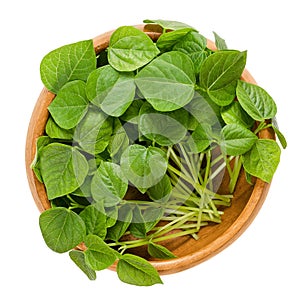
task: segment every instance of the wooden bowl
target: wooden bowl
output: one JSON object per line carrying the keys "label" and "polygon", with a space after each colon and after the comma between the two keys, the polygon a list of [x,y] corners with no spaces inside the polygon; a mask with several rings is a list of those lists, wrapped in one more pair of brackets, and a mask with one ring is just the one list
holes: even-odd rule
{"label": "wooden bowl", "polygon": [[[267,195],[270,185],[259,179],[254,179],[254,184],[250,185],[246,182],[245,177],[242,171],[239,177],[231,206],[225,209],[221,224],[215,225],[210,225],[202,228],[199,233],[200,239],[196,240],[188,236],[178,238],[167,241],[163,244],[175,254],[177,258],[169,260],[155,260],[147,256],[146,250],[139,249],[141,255],[148,259],[160,274],[168,274],[178,272],[194,266],[210,258],[218,253],[235,241],[246,229],[254,219],[261,207]],[[35,202],[40,212],[50,208],[50,203],[47,197],[44,185],[38,181],[30,166],[34,158],[36,150],[36,141],[39,136],[43,135],[45,126],[48,116],[48,112],[47,108],[56,95],[43,88],[37,101],[32,114],[28,130],[26,144],[26,168],[29,185]],[[111,31],[98,36],[93,39],[95,51],[98,53],[108,47],[109,43],[109,39],[113,31]],[[161,28],[155,25],[148,24],[135,26],[145,32],[155,41],[161,33]],[[260,138],[264,138],[275,139],[274,133],[270,128],[260,132]],[[255,81],[249,72],[245,70],[242,75],[242,79],[248,82],[255,83]],[[208,39],[208,47],[214,49],[215,45]],[[116,269],[114,264],[110,269]]]}

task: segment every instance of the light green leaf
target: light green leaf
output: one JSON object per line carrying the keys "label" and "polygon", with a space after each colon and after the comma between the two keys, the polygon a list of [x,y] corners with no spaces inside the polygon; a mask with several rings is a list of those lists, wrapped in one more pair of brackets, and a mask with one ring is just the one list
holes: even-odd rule
{"label": "light green leaf", "polygon": [[262,88],[254,84],[253,84],[239,80],[236,91],[239,102],[245,111],[255,120],[259,121],[263,121],[266,119],[272,119],[276,115],[277,109],[276,105],[274,101],[270,95]]}
{"label": "light green leaf", "polygon": [[121,168],[124,174],[128,179],[134,185],[138,188],[146,189],[154,185],[160,181],[166,172],[168,163],[166,153],[158,148],[151,146],[147,148],[141,145],[136,144],[128,147],[123,154],[121,158]]}
{"label": "light green leaf", "polygon": [[102,203],[97,203],[87,206],[80,214],[80,216],[83,220],[85,222],[87,234],[93,234],[98,236],[103,239],[105,238],[106,234],[106,215]]}
{"label": "light green leaf", "polygon": [[245,112],[238,101],[235,101],[230,104],[231,105],[225,106],[224,105],[221,109],[221,114],[222,118],[226,124],[237,124],[243,126],[247,128],[251,128],[254,124],[254,120]]}
{"label": "light green leaf", "polygon": [[190,57],[194,64],[195,73],[197,74],[200,72],[200,68],[203,62],[208,56],[208,52],[206,48],[207,41],[206,38],[201,35],[197,32],[192,31],[194,32],[190,32],[174,45],[173,50],[182,52],[186,54]]}
{"label": "light green leaf", "polygon": [[202,152],[211,145],[211,144],[214,140],[213,136],[212,135],[212,131],[211,126],[205,123],[201,123],[203,124],[199,124],[193,132],[191,136],[188,141],[189,146],[192,153],[198,153]]}
{"label": "light green leaf", "polygon": [[243,165],[245,169],[248,173],[261,179],[266,182],[270,183],[279,163],[280,159],[281,150],[276,141],[267,139],[259,139],[252,148],[252,149],[243,156]]}
{"label": "light green leaf", "polygon": [[40,169],[46,188],[48,197],[50,200],[70,193],[74,191],[82,185],[88,173],[89,166],[86,159],[76,148],[66,145],[58,143],[53,143],[41,149],[40,158]]}
{"label": "light green leaf", "polygon": [[47,135],[51,138],[66,140],[72,140],[73,138],[74,129],[64,129],[58,126],[55,122],[51,116],[50,115],[46,124],[45,130]]}
{"label": "light green leaf", "polygon": [[121,256],[117,265],[117,273],[120,280],[126,283],[135,285],[140,286],[150,286],[158,283],[162,283],[162,282],[157,271],[149,262],[142,258],[131,254],[126,254]]}
{"label": "light green leaf", "polygon": [[100,110],[95,107],[90,107],[88,111],[83,119],[77,126],[74,133],[74,139],[84,151],[93,154],[97,154],[103,152],[109,143],[113,129],[112,124],[112,119]]}
{"label": "light green leaf", "polygon": [[128,182],[126,178],[123,174],[121,169],[119,165],[111,162],[106,161],[102,161],[97,171],[94,175],[91,185],[91,190],[93,198],[97,201],[103,202],[105,207],[113,206],[117,204],[122,200],[126,193],[128,186]]}
{"label": "light green leaf", "polygon": [[193,64],[190,58],[184,53],[177,51],[171,51],[163,54],[154,60],[137,74],[136,79],[136,83],[140,91],[149,103],[158,111],[170,111],[178,109],[190,102],[194,95],[194,90],[195,78]]}
{"label": "light green leaf", "polygon": [[121,116],[127,109],[130,105],[133,100],[135,95],[135,91],[136,87],[134,81],[134,75],[131,71],[130,73],[126,72],[120,73],[114,69],[109,65],[107,65],[97,69],[91,73],[87,81],[87,95],[90,101],[94,104],[102,109],[106,114],[117,117]]}
{"label": "light green leaf", "polygon": [[199,76],[200,82],[200,87],[207,91],[207,92],[212,99],[214,101],[219,105],[224,106],[229,104],[233,101],[235,94],[236,81],[240,78],[243,71],[245,67],[246,61],[246,52],[241,52],[232,50],[228,51],[224,50],[222,51],[218,51],[208,57],[203,63],[201,67]]}
{"label": "light green leaf", "polygon": [[161,245],[151,242],[150,242],[147,249],[149,254],[154,258],[165,259],[169,259],[176,258],[176,256],[170,251],[165,247]]}
{"label": "light green leaf", "polygon": [[250,150],[256,142],[258,138],[253,132],[241,125],[235,124],[229,124],[224,126],[221,132],[222,138],[225,139],[221,141],[221,147],[225,154],[230,155],[234,155],[234,156],[243,154]]}
{"label": "light green leaf", "polygon": [[186,110],[182,109],[164,113],[155,111],[147,102],[142,107],[140,111],[140,115],[139,119],[138,126],[140,133],[150,140],[153,141],[162,146],[170,146],[175,144],[179,142],[186,136],[187,130],[185,126],[181,122],[188,123],[188,114]]}
{"label": "light green leaf", "polygon": [[162,34],[161,34],[156,43],[157,47],[162,51],[167,51],[171,49],[177,42],[184,38],[187,34],[193,30],[192,28],[180,28],[182,29],[177,29],[173,31],[166,32]]}
{"label": "light green leaf", "polygon": [[223,39],[215,32],[213,32],[215,39],[215,44],[218,50],[224,50],[228,49],[227,45],[224,39]]}
{"label": "light green leaf", "polygon": [[89,75],[96,67],[96,55],[94,49],[92,40],[87,40],[63,46],[57,49],[52,51],[45,56],[41,62],[40,69],[40,73],[42,81],[46,88],[56,94],[67,82],[75,80],[81,80],[85,81]]}
{"label": "light green leaf", "polygon": [[62,128],[66,129],[70,129],[76,126],[83,117],[87,111],[89,103],[87,99],[85,90],[86,86],[85,82],[79,80],[75,80],[64,85],[57,94],[57,95],[48,107],[49,112],[57,124]]}
{"label": "light green leaf", "polygon": [[181,22],[169,20],[162,20],[160,19],[152,20],[147,19],[142,22],[147,23],[154,23],[159,25],[163,28],[166,29],[174,30],[188,28],[192,28],[191,26]]}
{"label": "light green leaf", "polygon": [[82,219],[75,213],[63,207],[59,207],[55,208],[52,208],[45,211],[40,215],[39,222],[40,228],[44,239],[48,247],[54,251],[59,253],[63,253],[69,251],[83,241],[86,233],[85,225]]}
{"label": "light green leaf", "polygon": [[284,150],[287,146],[287,142],[285,137],[281,131],[280,132],[275,116],[272,120],[272,128],[273,128],[280,143]]}
{"label": "light green leaf", "polygon": [[96,280],[96,273],[93,269],[88,266],[85,260],[85,256],[83,252],[81,251],[75,250],[73,250],[69,252],[69,255],[71,259],[85,274],[90,280]]}
{"label": "light green leaf", "polygon": [[108,49],[108,60],[111,66],[117,70],[123,72],[128,72],[133,71],[145,65],[151,61],[155,57],[159,54],[159,50],[148,35],[136,28],[131,26],[123,26],[114,31],[110,39],[110,43]]}
{"label": "light green leaf", "polygon": [[101,238],[95,235],[87,235],[84,241],[88,249],[84,252],[86,262],[93,270],[98,271],[102,270],[107,268],[113,264],[117,258],[117,256],[114,250],[107,245]]}
{"label": "light green leaf", "polygon": [[42,175],[40,169],[40,154],[42,149],[46,146],[53,142],[53,140],[47,136],[39,136],[36,142],[36,151],[34,159],[31,164],[30,166],[33,171],[40,182],[43,182]]}

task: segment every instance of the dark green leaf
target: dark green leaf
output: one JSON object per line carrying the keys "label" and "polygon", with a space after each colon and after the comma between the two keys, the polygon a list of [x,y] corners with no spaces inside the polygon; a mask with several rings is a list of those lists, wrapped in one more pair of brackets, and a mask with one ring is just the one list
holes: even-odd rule
{"label": "dark green leaf", "polygon": [[142,258],[131,254],[124,254],[120,259],[117,265],[117,273],[120,280],[126,283],[135,285],[140,286],[150,286],[158,283],[162,283],[162,282],[157,271],[149,262]]}
{"label": "dark green leaf", "polygon": [[151,200],[152,200],[159,203],[166,203],[169,199],[171,195],[172,191],[172,186],[169,177],[166,175],[163,176],[163,177],[158,183],[151,187],[147,190],[147,193]]}
{"label": "dark green leaf", "polygon": [[60,253],[66,252],[70,250],[82,242],[85,236],[86,232],[85,224],[81,218],[75,213],[68,209],[61,207],[46,210],[40,215],[39,222],[40,228],[44,239],[48,247],[54,251]]}
{"label": "dark green leaf", "polygon": [[111,248],[99,237],[95,235],[87,235],[84,241],[88,249],[84,252],[85,256],[86,263],[94,270],[97,271],[102,270],[107,268],[113,264],[117,258],[116,252]]}
{"label": "dark green leaf", "polygon": [[256,142],[258,138],[253,132],[243,126],[236,124],[229,124],[224,127],[223,128],[221,132],[223,140],[222,142],[221,140],[221,147],[226,154],[229,155],[233,155],[235,156],[243,154],[250,150],[252,147]]}
{"label": "dark green leaf", "polygon": [[122,205],[119,210],[118,213],[118,219],[116,223],[111,227],[107,229],[107,239],[110,239],[114,241],[118,241],[124,234],[127,230],[132,221],[133,215],[130,205]]}
{"label": "dark green leaf", "polygon": [[274,101],[270,95],[262,88],[254,84],[253,84],[239,80],[236,91],[239,102],[245,111],[255,120],[259,121],[263,121],[266,119],[272,119],[276,115],[277,109],[276,105]]}
{"label": "dark green leaf", "polygon": [[121,120],[131,123],[136,124],[138,123],[139,113],[140,109],[146,101],[141,99],[135,99],[123,115],[121,116],[120,117]]}
{"label": "dark green leaf", "polygon": [[279,163],[280,159],[281,150],[276,141],[267,139],[259,139],[255,144],[250,151],[243,155],[243,165],[245,169],[248,173],[261,179],[266,182],[270,183]]}
{"label": "dark green leaf", "polygon": [[132,72],[128,73],[118,73],[115,69],[108,65],[97,69],[91,73],[88,79],[87,84],[87,95],[90,101],[103,110],[106,114],[117,117],[121,116],[127,109],[130,105],[133,100],[135,95],[135,91],[136,87],[134,81],[134,75]]}
{"label": "dark green leaf", "polygon": [[46,187],[48,198],[53,199],[70,193],[74,191],[82,185],[88,173],[89,167],[86,159],[76,148],[66,145],[58,143],[53,143],[41,149],[40,160],[40,170]]}
{"label": "dark green leaf", "polygon": [[171,111],[182,107],[191,101],[194,95],[194,90],[195,78],[193,64],[190,58],[184,53],[177,51],[171,51],[163,54],[144,67],[136,76],[136,83],[141,92],[148,102],[158,111]]}
{"label": "dark green leaf", "polygon": [[166,155],[163,151],[158,148],[154,147],[149,147],[147,148],[141,145],[136,144],[128,147],[123,154],[121,158],[121,168],[124,174],[128,179],[132,183],[138,188],[146,189],[154,185],[160,181],[166,172],[168,163]]}
{"label": "dark green leaf", "polygon": [[131,223],[129,227],[131,234],[137,238],[145,238],[147,233],[146,228],[145,220],[144,219],[140,208],[139,205],[135,205],[134,209],[132,210],[133,214],[133,217]]}
{"label": "dark green leaf", "polygon": [[202,152],[211,145],[211,144],[214,140],[213,136],[212,135],[212,131],[211,126],[205,123],[201,124],[199,124],[194,131],[188,141],[189,146],[192,153],[198,153]]}
{"label": "dark green leaf", "polygon": [[151,242],[150,242],[148,246],[148,252],[152,257],[156,258],[165,259],[169,259],[176,258],[176,256],[170,251],[165,247],[161,245]]}
{"label": "dark green leaf", "polygon": [[123,174],[121,169],[119,165],[111,162],[102,161],[97,171],[94,175],[91,185],[91,190],[93,198],[97,201],[103,202],[105,207],[113,206],[117,204],[122,200],[126,193],[128,186],[128,182],[126,178]]}
{"label": "dark green leaf", "polygon": [[86,275],[90,280],[96,280],[96,272],[88,266],[85,260],[85,256],[83,252],[81,251],[75,250],[73,250],[69,252],[69,255],[71,259]]}
{"label": "dark green leaf", "polygon": [[148,35],[136,28],[131,26],[123,26],[114,31],[110,39],[110,43],[108,49],[108,60],[111,66],[117,70],[124,72],[128,72],[133,71],[145,65],[151,61],[155,57],[159,54],[159,51],[153,42]]}
{"label": "dark green leaf", "polygon": [[47,54],[43,59],[40,66],[40,72],[42,81],[47,88],[56,94],[67,82],[75,80],[81,80],[85,81],[89,75],[96,67],[96,56],[92,40],[87,40],[63,46]]}
{"label": "dark green leaf", "polygon": [[48,109],[56,123],[62,128],[66,129],[70,129],[76,126],[86,113],[87,112],[89,103],[87,99],[85,90],[86,86],[85,82],[79,80],[75,80],[64,85],[60,90],[57,95],[48,107]]}

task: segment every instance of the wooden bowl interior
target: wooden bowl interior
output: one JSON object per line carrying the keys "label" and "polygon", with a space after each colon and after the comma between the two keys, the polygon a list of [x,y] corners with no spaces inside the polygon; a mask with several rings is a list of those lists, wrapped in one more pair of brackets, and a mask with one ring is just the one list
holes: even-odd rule
{"label": "wooden bowl interior", "polygon": [[[248,184],[242,171],[239,177],[231,206],[225,209],[221,224],[215,225],[210,225],[202,228],[199,233],[199,241],[187,236],[166,241],[162,243],[178,257],[176,259],[166,260],[151,259],[143,247],[135,250],[136,253],[146,258],[153,264],[160,274],[165,274],[177,272],[191,267],[204,261],[218,253],[229,245],[240,236],[249,225],[255,217],[264,201],[270,185],[258,179],[257,178],[252,186]],[[26,164],[26,170],[29,184],[34,200],[40,212],[50,208],[50,204],[46,194],[45,186],[38,181],[30,166],[34,158],[36,150],[36,141],[39,136],[43,135],[48,115],[47,107],[56,96],[44,87],[35,105],[29,125],[27,134],[25,158]],[[98,53],[108,47],[110,37],[113,31],[111,31],[98,36],[93,39],[95,51]],[[148,24],[146,25],[138,25],[137,28],[144,31],[155,41],[161,33],[161,27],[154,25]],[[270,129],[260,133],[260,138],[270,138],[274,139],[274,132]],[[245,70],[242,76],[243,80],[254,83],[255,81],[249,72]],[[210,41],[208,41],[208,47],[214,49],[215,45]],[[223,183],[228,182],[228,176],[225,174]],[[116,265],[112,265],[111,269],[115,269]]]}

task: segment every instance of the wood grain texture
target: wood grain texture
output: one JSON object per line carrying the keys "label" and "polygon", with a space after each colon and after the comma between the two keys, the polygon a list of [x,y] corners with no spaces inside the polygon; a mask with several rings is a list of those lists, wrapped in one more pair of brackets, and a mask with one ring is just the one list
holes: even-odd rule
{"label": "wood grain texture", "polygon": [[[135,249],[136,253],[141,255],[148,259],[154,267],[158,270],[160,274],[168,274],[181,271],[196,265],[212,257],[227,247],[241,235],[251,223],[259,211],[267,195],[270,185],[258,179],[257,178],[252,186],[247,183],[242,171],[238,180],[231,207],[226,208],[222,220],[221,224],[207,226],[202,228],[199,233],[199,241],[187,236],[166,241],[163,245],[167,247],[177,255],[177,259],[165,260],[155,260],[149,257],[144,248]],[[38,98],[32,114],[27,134],[25,159],[27,175],[30,188],[34,201],[40,212],[49,208],[50,204],[47,197],[44,185],[38,181],[30,167],[31,163],[35,157],[36,147],[36,141],[39,136],[43,135],[48,115],[47,107],[56,96],[44,88]],[[94,38],[94,48],[97,53],[107,48],[109,44],[109,39],[113,31],[109,31]],[[135,26],[145,32],[155,41],[161,33],[161,29],[158,25],[147,24]],[[260,138],[270,138],[274,139],[274,132],[270,129],[260,132]],[[242,79],[252,83],[256,83],[254,79],[246,69],[242,74]],[[212,41],[208,41],[208,47],[212,49],[216,49]],[[224,182],[229,179],[225,174]],[[84,250],[84,244],[78,247]],[[115,270],[116,263],[110,269]]]}

